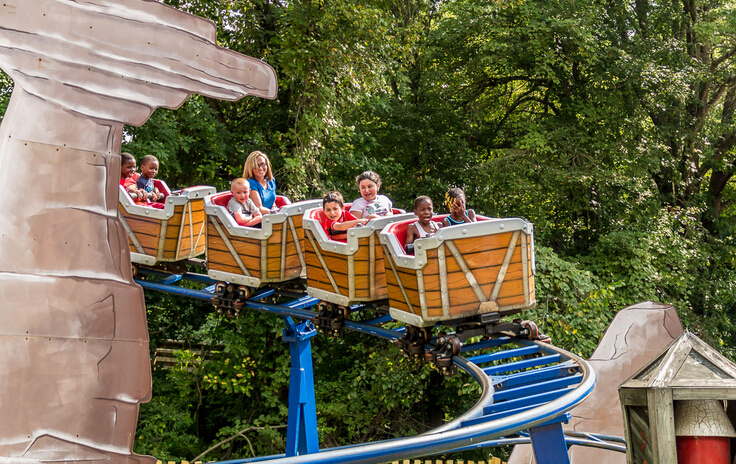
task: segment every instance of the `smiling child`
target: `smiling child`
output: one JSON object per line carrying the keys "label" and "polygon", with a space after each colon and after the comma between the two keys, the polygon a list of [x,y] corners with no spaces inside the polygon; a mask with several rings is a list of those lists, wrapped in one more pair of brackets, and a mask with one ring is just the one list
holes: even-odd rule
{"label": "smiling child", "polygon": [[344,200],[342,196],[339,192],[333,191],[327,193],[323,198],[323,206],[324,218],[321,225],[331,240],[346,242],[347,230],[348,229],[357,225],[365,225],[370,219],[364,218],[359,219],[354,216],[350,212],[344,211]]}
{"label": "smiling child", "polygon": [[366,171],[356,177],[356,183],[361,197],[353,201],[350,211],[356,218],[362,218],[373,219],[378,217],[392,215],[392,203],[390,199],[384,195],[378,194],[381,184],[380,176],[372,171]]}

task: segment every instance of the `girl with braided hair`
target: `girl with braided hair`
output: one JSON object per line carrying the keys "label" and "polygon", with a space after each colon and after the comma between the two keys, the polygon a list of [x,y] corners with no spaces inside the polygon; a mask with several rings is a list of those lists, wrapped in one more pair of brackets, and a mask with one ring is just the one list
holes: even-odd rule
{"label": "girl with braided hair", "polygon": [[443,221],[443,226],[449,226],[472,222],[476,222],[476,215],[473,209],[466,209],[466,199],[463,190],[459,188],[452,188],[445,194],[445,205],[451,213]]}

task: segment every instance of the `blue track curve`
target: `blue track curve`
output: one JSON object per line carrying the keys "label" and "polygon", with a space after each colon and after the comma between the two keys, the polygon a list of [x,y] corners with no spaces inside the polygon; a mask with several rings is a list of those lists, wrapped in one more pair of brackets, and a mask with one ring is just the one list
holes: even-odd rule
{"label": "blue track curve", "polygon": [[[222,464],[267,461],[274,464],[291,463],[372,463],[427,456],[459,449],[470,449],[491,444],[493,440],[508,436],[528,429],[567,420],[568,411],[584,400],[592,391],[595,384],[595,373],[585,361],[571,353],[549,344],[504,336],[465,345],[462,349],[462,356],[454,356],[453,362],[477,381],[483,391],[475,406],[451,422],[418,436],[324,450],[317,453],[293,457],[275,456],[227,461]],[[317,303],[317,299],[305,296],[284,304],[274,305],[258,301],[276,293],[271,289],[257,291],[246,303],[246,307],[284,316],[307,320],[312,319],[316,313],[308,309]],[[212,291],[209,287],[203,291],[186,289],[173,285],[183,276],[168,276],[160,283],[143,280],[136,280],[145,289],[167,292],[209,301]],[[366,322],[345,321],[346,328],[391,340],[403,337],[403,328],[391,330],[379,326],[392,320],[389,316],[382,316]],[[589,436],[585,438],[568,437],[568,445],[577,444],[602,447],[618,451],[625,449],[621,444],[604,444],[618,439],[602,440]],[[182,278],[208,284],[208,277],[188,274]],[[520,438],[513,443],[519,443],[530,439]]]}

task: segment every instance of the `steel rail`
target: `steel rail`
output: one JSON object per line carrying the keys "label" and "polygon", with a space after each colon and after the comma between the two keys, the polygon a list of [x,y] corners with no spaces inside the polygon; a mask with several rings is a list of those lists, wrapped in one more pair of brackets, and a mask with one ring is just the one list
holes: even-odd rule
{"label": "steel rail", "polygon": [[[484,369],[462,356],[453,356],[453,363],[476,380],[482,389],[481,396],[474,406],[451,422],[417,436],[330,449],[311,454],[292,457],[276,456],[225,461],[220,464],[234,464],[265,461],[275,464],[298,463],[353,464],[384,462],[433,455],[455,450],[476,448],[496,440],[510,440],[503,437],[557,420],[585,399],[593,391],[596,376],[586,361],[562,349],[546,343],[517,340],[509,337],[502,337],[464,346],[462,351],[466,352],[513,343],[529,347],[534,347],[558,361],[557,365],[573,365],[580,371],[581,381],[566,393],[543,404],[505,416],[484,421],[486,408],[493,405],[494,389],[494,372],[501,370],[502,365]],[[244,303],[246,307],[282,316],[308,320],[315,316],[315,311],[300,309],[316,303],[315,299],[301,298],[283,305],[270,304],[255,300],[264,298],[273,294],[274,290],[265,290],[257,293]],[[390,330],[367,323],[346,320],[344,324],[348,329],[391,340],[403,337],[403,330]],[[187,289],[175,290],[175,286],[159,283],[139,281],[144,288],[208,300],[211,293]],[[603,443],[591,437],[571,437],[570,443],[605,448]],[[474,356],[481,363],[502,358],[503,354]],[[535,350],[520,349],[519,353],[528,354]],[[524,366],[535,367],[534,359]]]}

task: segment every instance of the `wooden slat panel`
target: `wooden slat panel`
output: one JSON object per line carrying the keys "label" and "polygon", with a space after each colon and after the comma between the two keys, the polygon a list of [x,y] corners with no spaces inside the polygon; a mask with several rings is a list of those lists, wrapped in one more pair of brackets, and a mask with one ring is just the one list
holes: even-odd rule
{"label": "wooden slat panel", "polygon": [[[145,253],[156,257],[158,244],[158,238],[161,228],[161,221],[156,219],[144,218],[125,214],[124,216],[136,238],[144,249]],[[136,250],[130,241],[131,250]]]}
{"label": "wooden slat panel", "polygon": [[286,252],[287,257],[285,263],[285,273],[288,277],[293,275],[298,276],[301,272],[302,267],[299,258],[297,248],[297,244],[294,240],[292,234],[288,230],[284,233],[287,233]]}
{"label": "wooden slat panel", "polygon": [[354,254],[355,296],[356,299],[366,300],[370,299],[370,286],[371,282],[370,275],[370,242],[368,238],[361,238],[358,242],[359,246],[358,251]]}
{"label": "wooden slat panel", "polygon": [[[387,292],[390,306],[409,313],[409,309],[404,299],[400,289],[395,275],[389,263],[385,262],[385,277],[387,285]],[[385,259],[388,260],[392,258],[388,255]]]}
{"label": "wooden slat panel", "polygon": [[307,275],[308,285],[314,288],[334,293],[335,291],[329,279],[325,270],[322,266],[309,240],[305,240],[305,261],[307,269]]}
{"label": "wooden slat panel", "polygon": [[208,269],[211,270],[222,271],[232,273],[238,275],[243,275],[243,273],[236,261],[233,259],[232,254],[228,251],[224,252],[208,250]]}
{"label": "wooden slat panel", "polygon": [[283,223],[273,224],[272,233],[268,239],[266,245],[267,255],[266,279],[273,280],[279,279],[281,268],[281,249],[283,229]]}
{"label": "wooden slat panel", "polygon": [[[221,228],[225,233],[225,235],[252,276],[258,276],[260,272],[260,251],[261,241],[256,239],[231,236],[224,227],[220,224]],[[208,256],[213,253],[224,261],[217,261],[228,266],[230,262],[216,253],[231,254],[228,248],[216,229],[211,222],[208,222],[207,231],[208,262],[212,263],[212,259]],[[242,274],[239,265],[236,274]],[[236,263],[233,258],[232,263]]]}

